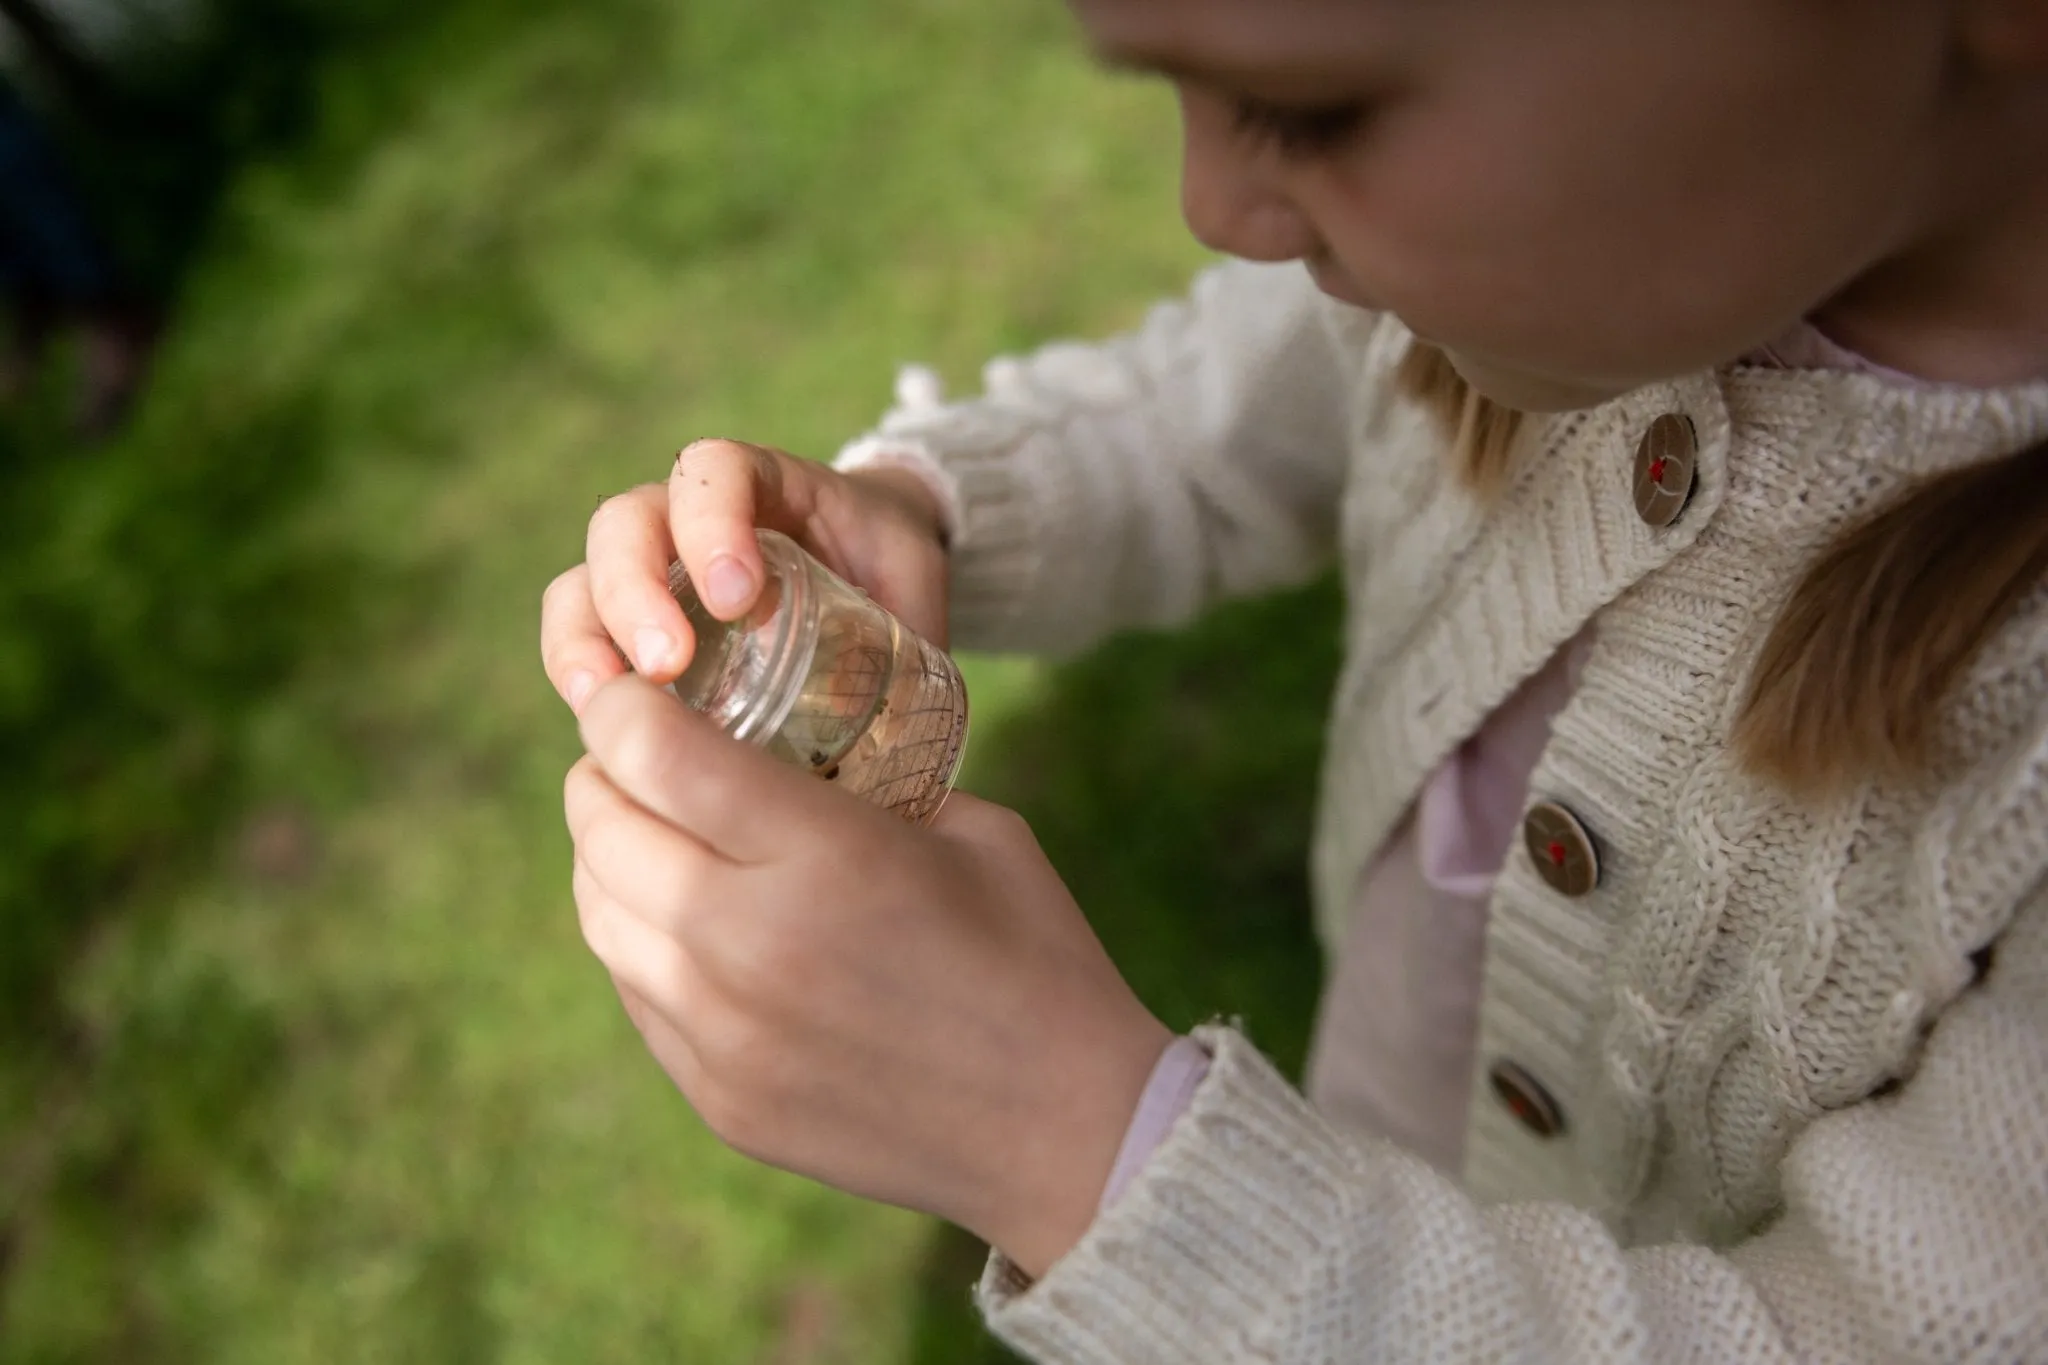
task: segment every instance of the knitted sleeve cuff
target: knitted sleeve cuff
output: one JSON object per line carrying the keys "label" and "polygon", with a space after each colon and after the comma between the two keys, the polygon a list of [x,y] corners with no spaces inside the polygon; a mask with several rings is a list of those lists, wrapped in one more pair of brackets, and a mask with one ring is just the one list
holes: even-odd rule
{"label": "knitted sleeve cuff", "polygon": [[958,478],[921,441],[897,441],[870,436],[848,445],[832,464],[837,471],[848,474],[884,470],[909,474],[920,482],[938,507],[941,533],[949,548],[959,541],[963,519],[962,499]]}
{"label": "knitted sleeve cuff", "polygon": [[937,393],[936,381],[913,366],[898,380],[898,405],[876,430],[846,446],[833,463],[842,472],[882,468],[901,470],[921,479],[939,504],[951,555],[950,609],[953,643],[962,648],[1001,649],[1016,647],[1019,620],[1037,600],[1044,558],[1040,509],[1047,505],[1048,490],[1040,486],[1058,475],[1051,463],[1021,457],[1030,441],[1045,438],[1023,414],[1009,413],[989,404],[946,404]]}
{"label": "knitted sleeve cuff", "polygon": [[1151,1362],[1254,1358],[1259,1352],[1241,1338],[1327,1263],[1328,1249],[1359,1235],[1354,1198],[1358,1157],[1239,1032],[1211,1025],[1192,1035],[1213,1057],[1207,1077],[1133,1184],[1041,1281],[1033,1283],[1001,1253],[992,1255],[976,1295],[993,1331],[1029,1358],[1069,1365],[1147,1365]]}

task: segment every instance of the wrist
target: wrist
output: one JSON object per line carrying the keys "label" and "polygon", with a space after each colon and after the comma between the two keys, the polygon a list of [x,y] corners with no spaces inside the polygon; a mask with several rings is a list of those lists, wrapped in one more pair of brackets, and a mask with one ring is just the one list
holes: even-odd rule
{"label": "wrist", "polygon": [[923,477],[908,469],[896,465],[878,464],[847,471],[843,477],[878,491],[909,514],[920,527],[944,547],[949,541],[946,511],[939,497]]}
{"label": "wrist", "polygon": [[975,1230],[1033,1279],[1041,1277],[1083,1237],[1099,1210],[1103,1191],[1156,1065],[1176,1035],[1140,1007],[1107,1047],[1099,1036],[1089,1041],[1086,1054],[1063,1059],[1043,1054],[1046,1099],[1030,1111],[1039,1119],[1011,1143],[1012,1159],[1006,1163],[1003,1198],[991,1212],[990,1227]]}

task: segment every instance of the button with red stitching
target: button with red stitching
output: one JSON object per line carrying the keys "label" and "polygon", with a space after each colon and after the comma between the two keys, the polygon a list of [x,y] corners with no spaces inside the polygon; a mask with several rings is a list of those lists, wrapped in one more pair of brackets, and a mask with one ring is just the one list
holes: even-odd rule
{"label": "button with red stitching", "polygon": [[1672,525],[1681,515],[1696,483],[1698,444],[1696,430],[1689,418],[1676,412],[1658,417],[1645,432],[1637,446],[1633,492],[1636,509],[1644,523],[1659,529]]}
{"label": "button with red stitching", "polygon": [[1597,887],[1600,871],[1597,848],[1583,824],[1566,808],[1553,802],[1541,802],[1532,807],[1525,818],[1524,831],[1525,845],[1538,873],[1555,890],[1568,897],[1583,896]]}
{"label": "button with red stitching", "polygon": [[1489,1068],[1488,1080],[1496,1096],[1507,1110],[1526,1128],[1540,1138],[1550,1139],[1563,1131],[1565,1123],[1562,1111],[1547,1089],[1522,1067],[1506,1059],[1496,1059]]}

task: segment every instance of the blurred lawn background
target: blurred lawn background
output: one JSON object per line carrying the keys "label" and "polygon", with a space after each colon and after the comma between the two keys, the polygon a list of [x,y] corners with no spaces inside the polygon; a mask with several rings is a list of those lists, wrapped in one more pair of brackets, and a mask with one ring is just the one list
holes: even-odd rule
{"label": "blurred lawn background", "polygon": [[[558,797],[576,735],[537,667],[537,604],[601,495],[662,474],[675,447],[696,434],[735,434],[825,456],[877,415],[899,361],[927,360],[963,387],[992,353],[1127,325],[1202,263],[1175,211],[1176,129],[1167,92],[1093,71],[1055,0],[451,0],[218,0],[115,68],[156,112],[121,138],[78,132],[88,183],[130,262],[177,301],[154,386],[123,436],[88,450],[62,436],[64,358],[0,425],[0,1362],[765,1362],[769,1365],[955,1365],[1000,1359],[968,1305],[982,1250],[957,1233],[750,1165],[719,1148],[647,1058],[577,936]],[[1069,666],[969,660],[977,712],[967,786],[1025,811],[1140,994],[1175,1027],[1234,1012],[1285,1066],[1299,1067],[1318,973],[1305,913],[1305,845],[1314,756],[1338,642],[1332,589],[1229,609],[1186,636],[1124,638]]]}

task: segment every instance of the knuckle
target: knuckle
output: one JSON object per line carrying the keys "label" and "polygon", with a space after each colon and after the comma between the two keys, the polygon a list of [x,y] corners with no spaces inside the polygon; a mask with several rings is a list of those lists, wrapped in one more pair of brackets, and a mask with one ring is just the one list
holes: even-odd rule
{"label": "knuckle", "polygon": [[705,931],[700,948],[704,970],[722,995],[736,1004],[749,1008],[767,1005],[787,992],[797,978],[796,953],[783,935],[769,931],[761,915],[729,913],[730,907],[710,907],[700,922]]}
{"label": "knuckle", "polygon": [[630,493],[622,493],[609,496],[600,503],[590,518],[589,528],[592,539],[600,539],[619,520],[629,514],[631,507]]}
{"label": "knuckle", "polygon": [[704,1081],[699,1107],[700,1116],[727,1145],[747,1156],[762,1157],[771,1143],[776,1102],[778,1061],[773,1050],[774,1044],[763,1029],[743,1019],[728,1017],[702,1032],[696,1049]]}
{"label": "knuckle", "polygon": [[733,803],[726,793],[727,784],[695,767],[668,747],[650,742],[643,747],[642,755],[633,769],[640,789],[664,794],[691,809],[723,810]]}
{"label": "knuckle", "polygon": [[693,485],[690,480],[715,480],[714,486],[723,490],[736,482],[767,490],[779,488],[787,456],[773,448],[750,442],[724,438],[705,438],[691,443],[678,454],[674,469],[681,487],[677,491],[687,498]]}
{"label": "knuckle", "polygon": [[564,605],[575,601],[579,594],[588,594],[588,569],[586,564],[579,564],[555,576],[543,590],[541,601],[544,615],[554,612]]}
{"label": "knuckle", "polygon": [[544,640],[541,650],[541,661],[544,674],[565,695],[568,678],[582,663],[574,641],[554,639]]}
{"label": "knuckle", "polygon": [[568,769],[563,781],[563,799],[565,811],[573,815],[592,792],[594,783],[601,779],[596,759],[588,754],[584,754]]}
{"label": "knuckle", "polygon": [[602,963],[609,965],[608,940],[603,914],[589,898],[577,897],[579,932],[588,951]]}
{"label": "knuckle", "polygon": [[677,551],[687,560],[695,562],[696,554],[720,543],[728,530],[743,527],[747,520],[730,509],[700,499],[684,498],[676,503],[674,523]]}
{"label": "knuckle", "polygon": [[977,841],[988,843],[1014,844],[1034,837],[1026,818],[1012,808],[986,803],[978,806],[965,816]]}
{"label": "knuckle", "polygon": [[608,907],[585,868],[579,864],[573,878],[573,897],[577,910],[579,931],[587,948],[599,961],[610,965],[613,940]]}
{"label": "knuckle", "polygon": [[746,449],[749,459],[751,473],[756,482],[764,488],[772,488],[779,484],[783,473],[785,456],[773,449],[758,445],[748,445]]}
{"label": "knuckle", "polygon": [[703,937],[696,932],[708,903],[706,870],[703,856],[689,847],[668,840],[653,848],[621,822],[601,822],[592,833],[590,856],[592,860],[607,867],[634,867],[634,906],[645,923],[679,945]]}
{"label": "knuckle", "polygon": [[677,455],[675,467],[676,474],[702,476],[730,468],[748,458],[744,452],[751,448],[743,443],[724,438],[700,438],[685,446]]}
{"label": "knuckle", "polygon": [[702,1021],[696,1046],[706,1071],[729,1089],[745,1083],[756,1071],[758,1064],[767,1060],[768,1044],[764,1030],[744,1008],[727,1007],[706,1012],[711,1016]]}
{"label": "knuckle", "polygon": [[654,707],[619,709],[620,714],[603,739],[604,771],[612,785],[626,791],[688,795],[691,807],[722,811],[745,803],[744,783],[729,773],[690,761],[690,746],[678,743],[670,726],[677,722]]}
{"label": "knuckle", "polygon": [[1036,836],[1027,819],[1012,809],[984,802],[949,803],[938,827],[945,833],[953,855],[978,860],[996,860],[1006,864],[1039,848]]}
{"label": "knuckle", "polygon": [[758,1158],[763,1153],[762,1126],[744,1091],[716,1079],[708,1078],[694,1098],[694,1104],[700,1118],[719,1140],[743,1157]]}
{"label": "knuckle", "polygon": [[603,747],[603,766],[615,784],[630,790],[659,786],[684,776],[674,771],[676,765],[662,739],[657,719],[647,713],[651,708],[639,706],[619,706],[614,717],[606,717],[607,729]]}
{"label": "knuckle", "polygon": [[650,576],[635,575],[630,577],[615,572],[604,579],[594,582],[592,594],[593,606],[600,621],[609,623],[613,648],[618,648],[615,637],[624,635],[631,624],[645,614],[646,604],[642,593],[659,581]]}
{"label": "knuckle", "polygon": [[687,794],[689,807],[711,811],[725,811],[739,808],[748,803],[746,784],[722,765],[693,763],[685,754],[689,746],[659,743],[655,737],[656,721],[650,720],[645,727],[648,735],[645,755],[637,772],[651,786],[665,791]]}
{"label": "knuckle", "polygon": [[619,533],[622,528],[634,526],[647,520],[649,513],[646,489],[651,486],[643,485],[609,497],[600,503],[590,520],[588,537],[594,544]]}
{"label": "knuckle", "polygon": [[678,859],[668,872],[661,902],[651,908],[650,912],[657,920],[660,928],[678,942],[684,942],[693,927],[701,918],[706,905],[705,880],[696,858]]}

